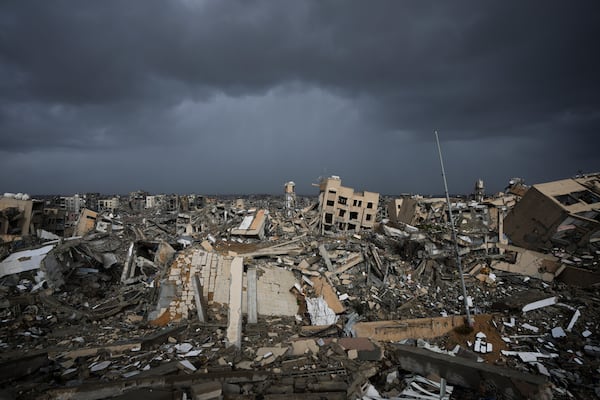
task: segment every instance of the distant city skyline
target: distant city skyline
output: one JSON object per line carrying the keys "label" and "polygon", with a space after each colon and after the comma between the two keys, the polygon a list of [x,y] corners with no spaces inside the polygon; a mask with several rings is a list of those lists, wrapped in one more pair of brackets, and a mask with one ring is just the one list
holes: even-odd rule
{"label": "distant city skyline", "polygon": [[2,2],[0,6],[0,192],[51,193],[126,193],[141,188],[153,193],[249,194],[281,194],[285,181],[294,180],[298,194],[316,195],[318,178],[337,174],[350,187],[387,194],[410,193],[429,195],[444,192],[433,132],[439,131],[450,193],[471,194],[477,179],[484,179],[487,194],[502,191],[511,177],[521,177],[530,185],[600,171],[600,99],[598,2],[451,2],[271,1],[110,1]]}

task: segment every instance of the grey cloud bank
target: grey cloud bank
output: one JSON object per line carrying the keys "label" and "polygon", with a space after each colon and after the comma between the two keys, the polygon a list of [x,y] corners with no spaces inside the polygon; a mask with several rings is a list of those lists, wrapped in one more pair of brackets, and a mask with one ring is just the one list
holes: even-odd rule
{"label": "grey cloud bank", "polygon": [[442,187],[432,130],[440,132],[451,192],[470,192],[475,179],[483,177],[489,190],[501,190],[511,176],[524,176],[529,184],[600,169],[598,126],[600,122],[597,38],[600,34],[597,2],[560,3],[556,2],[377,2],[175,1],[3,2],[0,8],[0,191],[43,193],[95,191],[120,193],[141,188],[154,192],[242,193],[280,193],[285,180],[296,180],[300,194],[316,192],[309,184],[322,175],[339,174],[348,186],[386,193],[412,192],[439,193]]}

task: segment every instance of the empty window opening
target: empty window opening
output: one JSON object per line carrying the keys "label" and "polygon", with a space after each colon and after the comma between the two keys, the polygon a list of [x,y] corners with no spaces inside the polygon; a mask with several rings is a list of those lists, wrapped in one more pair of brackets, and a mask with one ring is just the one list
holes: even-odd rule
{"label": "empty window opening", "polygon": [[582,191],[574,192],[567,194],[555,196],[555,199],[559,201],[562,205],[568,206],[579,203],[579,202],[583,202],[587,204],[594,204],[600,202],[600,196],[597,195],[590,191],[584,190]]}

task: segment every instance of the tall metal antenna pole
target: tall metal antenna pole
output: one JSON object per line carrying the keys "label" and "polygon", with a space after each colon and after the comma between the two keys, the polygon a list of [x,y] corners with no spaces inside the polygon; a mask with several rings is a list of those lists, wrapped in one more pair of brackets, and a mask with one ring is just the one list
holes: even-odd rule
{"label": "tall metal antenna pole", "polygon": [[452,214],[451,205],[447,183],[444,166],[440,144],[437,131],[434,131],[438,150],[441,167],[442,177],[443,179],[448,211],[452,234],[452,238],[455,246],[456,257],[462,289],[467,319],[467,325],[472,328],[473,324],[470,314],[469,305],[463,273],[456,232],[454,223],[454,219]]}

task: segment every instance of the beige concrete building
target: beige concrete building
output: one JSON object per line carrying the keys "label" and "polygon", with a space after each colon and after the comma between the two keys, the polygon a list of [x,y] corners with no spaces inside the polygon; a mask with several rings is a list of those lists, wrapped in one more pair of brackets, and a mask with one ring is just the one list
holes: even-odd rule
{"label": "beige concrete building", "polygon": [[88,209],[84,208],[81,212],[76,224],[73,236],[83,236],[95,228],[96,222],[98,218],[98,213]]}
{"label": "beige concrete building", "polygon": [[336,176],[323,179],[320,183],[320,191],[319,200],[321,216],[321,231],[358,231],[362,229],[372,229],[375,223],[379,200],[379,193],[369,192],[355,192],[353,188],[345,187],[341,185],[341,179]]}
{"label": "beige concrete building", "polygon": [[[582,246],[592,242],[600,242],[600,193],[594,192],[592,185],[584,186],[585,180],[567,179],[563,180],[534,185],[526,192],[524,196],[507,215],[504,224],[505,232],[515,245],[534,250],[556,246]],[[588,180],[593,184],[594,180]]]}
{"label": "beige concrete building", "polygon": [[114,198],[106,199],[99,199],[98,202],[98,208],[100,212],[108,211],[110,212],[114,212],[119,206],[119,198],[117,197],[112,197]]}

